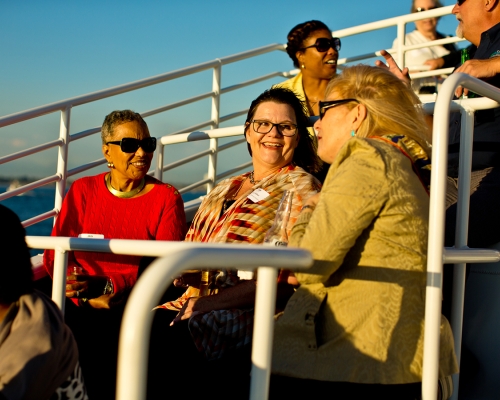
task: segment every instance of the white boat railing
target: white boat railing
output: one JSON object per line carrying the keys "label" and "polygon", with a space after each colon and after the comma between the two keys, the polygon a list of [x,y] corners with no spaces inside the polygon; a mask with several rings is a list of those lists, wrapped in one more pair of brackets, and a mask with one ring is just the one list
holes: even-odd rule
{"label": "white boat railing", "polygon": [[[298,73],[298,69],[273,71],[223,88],[222,83],[222,67],[276,52],[284,52],[286,44],[271,44],[266,46],[143,79],[136,81],[59,101],[24,111],[0,117],[0,128],[6,127],[53,113],[60,113],[59,137],[23,150],[0,157],[0,165],[29,157],[54,148],[58,148],[56,172],[53,174],[0,195],[0,201],[49,184],[56,184],[54,208],[23,221],[25,227],[35,224],[58,215],[69,178],[105,164],[104,157],[69,169],[68,157],[69,147],[74,151],[76,141],[100,133],[100,127],[90,127],[71,134],[70,125],[74,108],[79,106],[190,76],[206,71],[212,71],[212,90],[204,92],[141,112],[142,117],[146,118],[191,105],[205,99],[211,99],[210,118],[191,126],[186,126],[174,132],[160,132],[161,139],[156,158],[154,171],[149,172],[162,179],[163,172],[205,156],[209,157],[206,177],[202,180],[178,189],[183,193],[190,191],[206,184],[207,191],[211,190],[218,180],[249,165],[232,167],[222,172],[218,166],[218,151],[233,146],[243,141],[219,146],[218,137],[209,135],[209,148],[204,151],[181,160],[168,163],[163,154],[165,146],[172,144],[166,137],[181,133],[192,132],[187,137],[196,137],[198,129],[207,128],[214,129],[226,122],[245,114],[248,109],[241,109],[222,116],[220,110],[222,95],[249,87],[258,83],[279,78],[288,78]],[[457,37],[448,38],[419,45],[405,46],[404,41],[405,28],[407,24],[423,18],[445,16],[451,13],[452,6],[419,13],[414,13],[331,32],[340,38],[367,33],[386,28],[397,27],[398,47],[389,50],[394,51],[400,65],[404,65],[404,53],[409,50],[460,41]],[[380,56],[379,48],[370,53],[338,59],[339,66],[361,61],[365,61]],[[427,71],[411,74],[415,78],[433,75],[441,75],[452,71],[448,70]],[[108,113],[108,108],[100,117]],[[206,129],[203,134],[208,135]]]}
{"label": "white boat railing", "polygon": [[137,400],[146,399],[146,390],[149,343],[153,318],[152,310],[160,301],[161,297],[175,277],[187,269],[209,269],[232,268],[250,271],[257,269],[259,278],[256,295],[253,335],[250,399],[255,400],[267,399],[270,377],[276,294],[277,269],[284,268],[294,270],[306,269],[312,265],[312,256],[307,250],[253,245],[192,243],[183,242],[86,239],[55,237],[45,237],[27,236],[27,242],[30,247],[55,249],[55,259],[52,299],[64,310],[66,268],[68,251],[97,251],[133,255],[137,254],[161,257],[153,262],[143,273],[132,290],[126,306],[120,331],[117,384],[117,400]]}
{"label": "white boat railing", "polygon": [[[439,337],[441,314],[443,263],[455,264],[454,273],[451,322],[455,343],[455,351],[460,364],[465,285],[465,263],[482,263],[500,261],[500,251],[488,249],[468,249],[467,244],[471,171],[472,161],[472,149],[474,118],[474,112],[477,110],[500,107],[500,90],[480,80],[459,72],[447,78],[442,85],[435,104],[425,104],[426,111],[434,114],[430,203],[428,246],[428,257],[425,320],[425,331],[423,369],[423,399],[435,399],[437,395],[437,385],[439,365]],[[461,112],[460,154],[457,213],[455,244],[453,248],[444,248],[445,218],[445,202],[447,173],[449,112]],[[484,97],[477,99],[465,99],[452,101],[457,86],[463,86]],[[459,373],[453,377],[454,385],[453,399],[458,399],[459,383]]]}

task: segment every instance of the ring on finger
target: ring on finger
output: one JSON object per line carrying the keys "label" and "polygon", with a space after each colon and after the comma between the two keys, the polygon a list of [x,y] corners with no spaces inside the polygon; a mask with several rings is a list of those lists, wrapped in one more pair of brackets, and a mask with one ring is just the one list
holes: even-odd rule
{"label": "ring on finger", "polygon": [[81,292],[77,290],[76,293],[76,297],[79,297],[80,293]]}

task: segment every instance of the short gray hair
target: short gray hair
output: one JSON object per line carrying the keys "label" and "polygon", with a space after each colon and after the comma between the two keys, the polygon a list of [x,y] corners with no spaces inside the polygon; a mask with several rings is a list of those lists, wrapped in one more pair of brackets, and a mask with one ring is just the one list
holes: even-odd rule
{"label": "short gray hair", "polygon": [[102,143],[105,144],[113,135],[115,127],[124,123],[128,122],[132,122],[136,121],[149,133],[148,127],[146,123],[140,114],[135,112],[131,110],[115,110],[106,116],[102,125],[101,131],[101,135]]}

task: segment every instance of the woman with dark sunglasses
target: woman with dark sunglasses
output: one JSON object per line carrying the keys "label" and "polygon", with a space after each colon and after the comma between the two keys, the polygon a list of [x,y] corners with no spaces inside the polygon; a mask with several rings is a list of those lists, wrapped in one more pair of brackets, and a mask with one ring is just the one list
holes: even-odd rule
{"label": "woman with dark sunglasses", "polygon": [[[296,94],[298,98],[306,104],[308,116],[319,116],[319,100],[324,98],[324,94],[328,83],[336,74],[338,57],[341,46],[340,38],[333,38],[330,29],[322,21],[312,20],[296,25],[288,34],[287,52],[296,68],[300,68],[300,72],[294,77],[274,86],[290,89]],[[323,163],[321,168],[315,175],[322,183],[326,175],[329,165]],[[309,129],[311,135],[316,142],[313,130]]]}
{"label": "woman with dark sunglasses", "polygon": [[322,21],[312,20],[296,25],[288,34],[287,52],[296,68],[300,68],[300,72],[294,77],[276,86],[284,87],[293,90],[301,100],[306,103],[308,112],[310,116],[315,116],[319,115],[319,108],[318,104],[319,100],[323,99],[326,87],[329,81],[335,76],[337,68],[337,62],[341,45],[339,38],[333,38],[330,30]]}
{"label": "woman with dark sunglasses", "polygon": [[[52,236],[77,237],[89,237],[111,239],[168,240],[180,241],[184,239],[186,224],[183,202],[180,194],[173,186],[159,181],[147,174],[156,148],[156,139],[151,137],[146,123],[139,114],[129,110],[111,112],[105,119],[101,131],[102,149],[109,171],[104,173],[79,179],[74,182],[66,195],[52,232]],[[116,360],[119,327],[125,301],[136,280],[141,257],[137,256],[75,251],[69,253],[68,267],[70,271],[66,288],[66,297],[71,300],[66,303],[67,322],[74,331],[82,356],[82,364],[88,384],[89,393],[91,398],[114,398],[113,392],[116,380],[111,372],[115,372],[115,363],[101,363],[102,358]],[[53,276],[54,250],[47,250],[44,254],[44,264],[49,274]],[[99,340],[91,339],[94,332],[100,331]]]}
{"label": "woman with dark sunglasses", "polygon": [[[289,244],[309,250],[314,258],[313,266],[306,271],[295,273],[299,286],[288,302],[283,313],[276,318],[270,398],[302,398],[314,392],[331,394],[332,399],[420,399],[422,371],[429,201],[430,164],[425,133],[427,128],[418,98],[406,84],[386,69],[361,65],[347,68],[332,80],[327,89],[326,100],[319,103],[320,119],[314,124],[318,137],[318,156],[331,165],[321,192],[307,200],[292,230]],[[457,371],[451,328],[443,318],[439,372],[442,379]]]}

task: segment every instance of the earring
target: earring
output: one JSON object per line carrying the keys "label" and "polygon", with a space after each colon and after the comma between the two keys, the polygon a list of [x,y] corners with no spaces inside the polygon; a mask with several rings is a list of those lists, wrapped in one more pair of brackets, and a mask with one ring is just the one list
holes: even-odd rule
{"label": "earring", "polygon": [[303,63],[301,66],[302,69],[305,69],[305,65]]}
{"label": "earring", "polygon": [[110,169],[114,168],[114,166],[113,162],[108,162],[107,165],[109,169],[110,167]]}
{"label": "earring", "polygon": [[354,137],[356,134],[357,133],[353,130],[351,130],[351,137]]}

